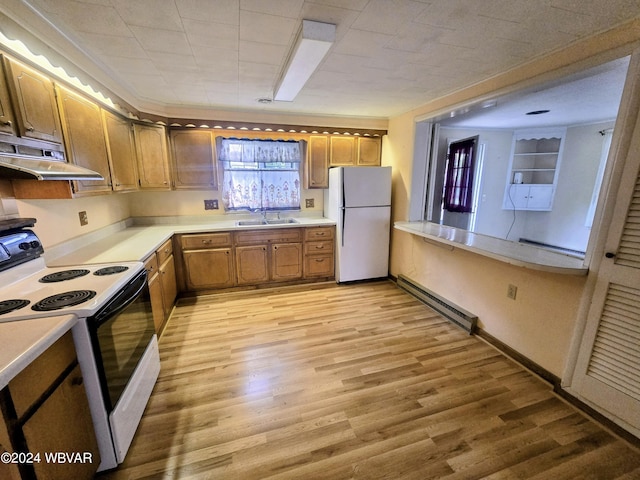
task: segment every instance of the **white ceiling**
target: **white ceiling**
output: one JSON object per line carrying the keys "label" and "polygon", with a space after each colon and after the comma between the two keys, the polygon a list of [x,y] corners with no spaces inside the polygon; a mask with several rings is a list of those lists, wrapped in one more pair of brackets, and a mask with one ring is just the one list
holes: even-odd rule
{"label": "white ceiling", "polygon": [[[640,16],[640,2],[631,0],[194,0],[3,0],[0,11],[54,48],[64,45],[64,55],[140,110],[164,112],[169,117],[190,108],[229,111],[253,111],[382,118],[392,117],[592,34]],[[257,99],[270,97],[302,18],[337,24],[337,40],[322,64],[293,102],[258,103]]]}

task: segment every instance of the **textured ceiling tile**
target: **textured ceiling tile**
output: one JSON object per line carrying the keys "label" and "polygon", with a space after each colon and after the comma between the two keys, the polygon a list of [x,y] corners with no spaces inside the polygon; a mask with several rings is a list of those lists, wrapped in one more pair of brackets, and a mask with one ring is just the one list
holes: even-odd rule
{"label": "textured ceiling tile", "polygon": [[341,42],[333,46],[333,50],[337,53],[348,55],[353,55],[365,57],[372,56],[380,48],[384,48],[387,43],[394,37],[391,35],[372,32],[368,32],[360,30],[349,30],[341,40]]}
{"label": "textured ceiling tile", "polygon": [[183,21],[187,37],[191,46],[214,46],[220,48],[226,48],[230,53],[238,49],[238,45],[239,27],[220,23],[212,23],[195,20],[185,19]]}
{"label": "textured ceiling tile", "polygon": [[131,29],[142,46],[149,52],[160,52],[187,55],[191,54],[190,46],[186,35],[182,32],[174,31],[170,31],[152,28],[136,26],[131,26]]}
{"label": "textured ceiling tile", "polygon": [[425,4],[413,1],[400,2],[385,0],[371,0],[352,25],[356,29],[382,33],[393,35],[408,22],[424,11],[428,7]]}
{"label": "textured ceiling tile", "polygon": [[289,45],[298,27],[298,22],[294,19],[263,14],[246,11],[241,11],[240,38],[242,40],[280,45]]}
{"label": "textured ceiling tile", "polygon": [[95,33],[116,36],[130,36],[132,35],[127,26],[115,8],[109,6],[93,5],[88,5],[71,1],[73,2],[60,2],[55,14],[59,21],[68,28],[81,32]]}
{"label": "textured ceiling tile", "polygon": [[288,47],[277,45],[247,41],[241,41],[240,44],[239,57],[240,61],[247,62],[264,63],[274,65],[278,67],[284,63],[284,60],[288,52]]}
{"label": "textured ceiling tile", "polygon": [[182,23],[178,11],[173,1],[160,0],[111,0],[120,15],[128,25],[132,25],[165,30],[173,30],[182,31]]}
{"label": "textured ceiling tile", "polygon": [[87,46],[94,50],[98,55],[103,56],[121,57],[141,59],[147,58],[146,52],[135,37],[122,37],[100,34],[83,33],[82,38]]}
{"label": "textured ceiling tile", "polygon": [[180,15],[184,19],[188,19],[233,25],[239,25],[239,0],[175,0],[176,6]]}
{"label": "textured ceiling tile", "polygon": [[130,58],[120,56],[116,57],[112,57],[106,56],[105,61],[110,65],[112,65],[114,69],[122,75],[143,74],[147,74],[160,75],[160,73],[150,59]]}
{"label": "textured ceiling tile", "polygon": [[298,18],[303,6],[304,0],[281,0],[276,2],[261,0],[240,0],[240,6],[241,10],[249,11],[271,15],[286,17],[297,19]]}

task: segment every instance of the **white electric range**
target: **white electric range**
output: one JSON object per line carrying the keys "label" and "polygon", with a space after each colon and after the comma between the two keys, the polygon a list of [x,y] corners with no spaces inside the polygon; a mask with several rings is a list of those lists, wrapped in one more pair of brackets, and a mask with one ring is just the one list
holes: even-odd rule
{"label": "white electric range", "polygon": [[44,250],[36,234],[27,228],[35,224],[35,219],[16,219],[0,222],[0,322],[26,321],[69,314],[77,316],[79,320],[72,331],[100,451],[101,461],[98,471],[114,468],[123,461],[134,435],[160,370],[160,361],[148,287],[146,271],[142,262],[130,262],[48,267],[42,256]]}

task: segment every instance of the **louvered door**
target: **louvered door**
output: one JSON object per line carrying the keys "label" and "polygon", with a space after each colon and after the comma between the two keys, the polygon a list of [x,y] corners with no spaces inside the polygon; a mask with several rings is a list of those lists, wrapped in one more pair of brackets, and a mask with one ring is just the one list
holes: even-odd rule
{"label": "louvered door", "polygon": [[596,284],[579,352],[571,388],[578,396],[613,415],[617,422],[635,432],[640,432],[640,171],[640,118],[634,132],[626,159],[604,248],[604,257],[598,268]]}

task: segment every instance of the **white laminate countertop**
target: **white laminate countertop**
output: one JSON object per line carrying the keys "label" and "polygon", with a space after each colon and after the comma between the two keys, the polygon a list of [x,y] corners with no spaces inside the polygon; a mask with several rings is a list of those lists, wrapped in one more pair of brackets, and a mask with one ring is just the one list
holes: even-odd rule
{"label": "white laminate countertop", "polygon": [[73,315],[63,315],[54,317],[0,323],[0,389],[5,388],[11,380],[75,325],[79,319]]}
{"label": "white laminate countertop", "polygon": [[146,220],[151,224],[147,225],[134,224],[121,228],[115,227],[75,239],[53,248],[51,253],[49,249],[44,255],[48,266],[61,266],[78,265],[94,263],[109,263],[129,261],[142,261],[152,253],[163,243],[175,234],[215,232],[220,231],[288,228],[335,225],[334,221],[321,217],[301,217],[296,219],[297,223],[290,224],[237,226],[238,217],[231,220],[215,220],[203,221],[186,219],[175,223],[165,223],[161,221],[154,223],[153,219]]}
{"label": "white laminate countertop", "polygon": [[588,271],[583,259],[518,242],[501,239],[429,222],[396,222],[393,228],[418,236],[423,237],[426,241],[430,241],[469,251],[513,265],[546,272],[575,275],[586,275]]}

